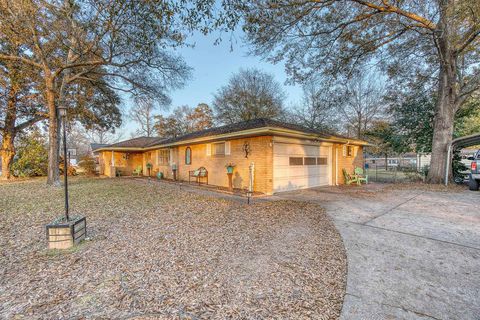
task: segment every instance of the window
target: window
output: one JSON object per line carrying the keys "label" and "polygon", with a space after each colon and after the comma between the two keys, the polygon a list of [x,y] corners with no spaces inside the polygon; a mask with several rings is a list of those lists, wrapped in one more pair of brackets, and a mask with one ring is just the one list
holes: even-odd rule
{"label": "window", "polygon": [[169,163],[170,150],[168,149],[161,149],[163,150],[159,150],[158,157],[158,161],[159,165],[168,165]]}
{"label": "window", "polygon": [[327,157],[320,157],[318,158],[317,159],[317,164],[320,165],[326,165],[328,164]]}
{"label": "window", "polygon": [[303,157],[289,157],[289,163],[292,167],[293,166],[303,165]]}
{"label": "window", "polygon": [[305,157],[304,160],[304,165],[316,165],[316,158],[314,157]]}
{"label": "window", "polygon": [[220,142],[222,143],[214,143],[213,146],[213,155],[222,156],[226,155],[225,154],[225,142]]}
{"label": "window", "polygon": [[189,147],[187,147],[185,151],[185,164],[187,165],[191,165],[191,148]]}
{"label": "window", "polygon": [[353,155],[353,146],[348,145],[347,147],[346,145],[346,156],[348,157],[352,157]]}

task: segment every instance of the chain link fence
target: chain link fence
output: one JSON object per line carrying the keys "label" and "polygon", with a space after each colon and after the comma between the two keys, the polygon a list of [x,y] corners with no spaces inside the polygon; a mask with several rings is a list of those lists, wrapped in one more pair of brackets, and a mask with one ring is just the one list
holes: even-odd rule
{"label": "chain link fence", "polygon": [[418,157],[414,158],[387,158],[383,159],[375,158],[367,158],[364,162],[364,167],[370,181],[376,182],[393,183],[416,182],[425,181],[426,175],[428,174],[429,162],[430,159],[422,159]]}

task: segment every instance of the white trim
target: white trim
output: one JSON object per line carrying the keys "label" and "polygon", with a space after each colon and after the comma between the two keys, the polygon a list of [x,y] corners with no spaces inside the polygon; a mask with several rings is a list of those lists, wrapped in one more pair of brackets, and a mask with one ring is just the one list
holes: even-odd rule
{"label": "white trim", "polygon": [[231,145],[230,141],[226,141],[225,144],[225,155],[230,155],[231,151]]}
{"label": "white trim", "polygon": [[335,153],[336,151],[335,160],[335,185],[339,186],[338,185],[338,153],[339,155],[338,151],[338,147],[335,147]]}
{"label": "white trim", "polygon": [[330,186],[333,185],[333,177],[332,173],[333,165],[333,146],[328,147],[330,148],[328,163],[329,175],[329,184]]}
{"label": "white trim", "polygon": [[209,143],[207,144],[206,145],[206,156],[211,156],[211,144]]}

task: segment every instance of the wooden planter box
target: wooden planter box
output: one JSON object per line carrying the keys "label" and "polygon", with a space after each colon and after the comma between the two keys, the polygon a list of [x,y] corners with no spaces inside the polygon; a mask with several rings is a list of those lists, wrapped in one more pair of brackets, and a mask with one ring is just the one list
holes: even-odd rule
{"label": "wooden planter box", "polygon": [[67,222],[51,223],[46,226],[46,230],[48,245],[48,249],[66,249],[70,248],[86,238],[86,217],[77,217]]}

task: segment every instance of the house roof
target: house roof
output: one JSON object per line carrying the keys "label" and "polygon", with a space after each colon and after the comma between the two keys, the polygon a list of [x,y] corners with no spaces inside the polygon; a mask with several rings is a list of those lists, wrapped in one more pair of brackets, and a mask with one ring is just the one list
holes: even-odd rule
{"label": "house roof", "polygon": [[90,147],[92,151],[96,151],[98,149],[108,146],[108,144],[92,143],[91,142]]}
{"label": "house roof", "polygon": [[160,143],[165,138],[155,137],[147,137],[141,136],[143,137],[133,138],[128,140],[120,141],[120,142],[108,145],[105,147],[118,148],[142,148],[147,147],[152,144],[152,145]]}
{"label": "house roof", "polygon": [[231,138],[238,133],[238,136],[248,134],[252,135],[269,134],[278,134],[282,133],[286,135],[290,134],[297,133],[303,136],[307,135],[311,139],[317,139],[329,141],[337,141],[343,143],[355,143],[365,145],[369,144],[367,142],[360,140],[339,135],[334,135],[326,132],[322,132],[298,125],[264,118],[260,118],[207,129],[194,132],[177,137],[170,138],[150,137],[142,137],[128,140],[103,147],[104,150],[125,148],[132,149],[150,149],[157,147],[176,145],[186,142],[212,140],[216,138],[225,137]]}
{"label": "house roof", "polygon": [[[288,129],[302,132],[315,134],[322,138],[330,138],[333,136],[328,134],[297,125],[264,118],[260,118],[221,126],[198,131],[177,137],[166,139],[160,142],[163,144],[169,144],[185,140],[189,140],[198,138],[230,133],[253,129],[256,129],[266,127],[275,127]],[[156,142],[151,142],[147,147],[156,145]]]}

